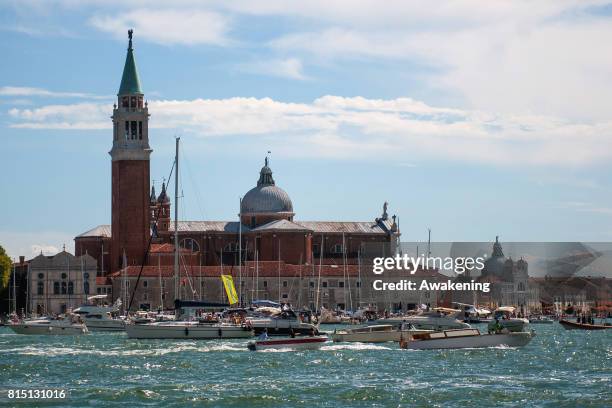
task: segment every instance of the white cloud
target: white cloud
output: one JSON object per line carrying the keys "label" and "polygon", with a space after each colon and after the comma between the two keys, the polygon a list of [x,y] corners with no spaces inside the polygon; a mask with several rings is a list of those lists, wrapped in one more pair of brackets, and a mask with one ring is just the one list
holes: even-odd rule
{"label": "white cloud", "polygon": [[227,17],[218,13],[202,10],[178,9],[142,9],[126,11],[110,15],[96,15],[90,19],[90,23],[97,28],[124,40],[128,28],[134,28],[136,35],[140,38],[163,45],[183,44],[190,45],[202,44],[219,45],[226,45],[231,42],[227,36],[229,22]]}
{"label": "white cloud", "polygon": [[67,98],[76,98],[99,99],[108,99],[112,97],[108,96],[104,96],[77,92],[56,92],[41,88],[31,87],[4,86],[0,88],[0,96],[17,96],[40,97]]}
{"label": "white cloud", "polygon": [[[276,151],[287,155],[341,158],[367,158],[401,163],[444,159],[512,166],[532,165],[587,166],[612,159],[612,121],[589,122],[571,121],[548,116],[524,115],[496,115],[485,112],[434,107],[409,98],[384,100],[355,97],[325,96],[308,103],[289,103],[276,101],[269,98],[247,98],[176,100],[154,100],[149,102],[152,128],[177,129],[207,138],[240,137],[245,146],[262,140],[277,145]],[[70,105],[51,105],[35,109],[12,109],[8,112],[15,122],[10,126],[26,128],[110,129],[111,123],[107,118],[111,109],[109,105],[82,103]]]}
{"label": "white cloud", "polygon": [[28,232],[0,230],[0,244],[4,247],[8,254],[12,259],[17,260],[22,255],[29,259],[40,254],[41,250],[46,255],[51,255],[61,251],[65,244],[66,250],[73,253],[74,249],[73,240],[73,236],[67,232],[49,231]]}
{"label": "white cloud", "polygon": [[303,80],[309,79],[303,72],[303,68],[301,60],[294,58],[288,58],[286,59],[273,59],[262,61],[257,61],[239,65],[237,69],[247,72],[292,79]]}

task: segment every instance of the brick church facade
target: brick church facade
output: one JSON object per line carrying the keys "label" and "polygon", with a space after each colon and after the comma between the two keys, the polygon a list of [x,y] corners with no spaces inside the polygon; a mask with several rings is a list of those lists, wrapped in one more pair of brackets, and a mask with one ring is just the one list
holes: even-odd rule
{"label": "brick church facade", "polygon": [[[361,267],[367,258],[394,254],[398,246],[400,233],[396,216],[388,217],[386,202],[382,213],[370,221],[352,222],[328,221],[301,221],[288,194],[276,184],[271,167],[266,157],[255,186],[244,195],[240,207],[240,219],[229,221],[177,221],[180,252],[180,284],[185,288],[181,294],[187,298],[206,298],[212,302],[223,297],[219,277],[221,273],[232,274],[243,298],[265,297],[309,305],[313,287],[311,276],[320,274],[337,288],[353,288],[340,290],[346,294],[325,303],[329,306],[347,305],[347,298],[359,297],[358,275],[370,272]],[[112,109],[113,140],[110,152],[112,174],[111,225],[100,225],[75,237],[75,255],[88,254],[98,261],[97,277],[113,287],[113,298],[119,297],[122,287],[118,282],[124,276],[133,285],[142,268],[142,282],[136,290],[136,306],[169,307],[174,299],[172,272],[174,252],[174,221],[171,217],[172,203],[164,183],[158,195],[150,183],[149,111],[141,86],[136,64],[130,30],[130,39],[117,102]],[[302,280],[309,276],[308,282],[295,283],[298,275]],[[269,291],[263,291],[264,277]]]}

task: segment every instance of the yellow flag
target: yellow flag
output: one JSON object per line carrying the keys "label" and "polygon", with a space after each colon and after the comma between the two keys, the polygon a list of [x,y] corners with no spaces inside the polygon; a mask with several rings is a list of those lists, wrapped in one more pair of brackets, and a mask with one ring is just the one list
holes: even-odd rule
{"label": "yellow flag", "polygon": [[238,297],[234,284],[233,279],[231,275],[221,275],[221,277],[228,299],[229,304],[234,304],[238,303]]}

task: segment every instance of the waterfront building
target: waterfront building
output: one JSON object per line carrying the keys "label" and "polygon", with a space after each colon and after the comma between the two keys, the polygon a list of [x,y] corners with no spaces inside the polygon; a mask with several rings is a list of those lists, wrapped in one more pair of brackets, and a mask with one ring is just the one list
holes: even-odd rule
{"label": "waterfront building", "polygon": [[28,311],[39,315],[64,313],[85,303],[88,296],[96,294],[96,277],[97,263],[95,259],[87,254],[77,257],[64,250],[52,256],[39,255],[28,262],[29,289]]}

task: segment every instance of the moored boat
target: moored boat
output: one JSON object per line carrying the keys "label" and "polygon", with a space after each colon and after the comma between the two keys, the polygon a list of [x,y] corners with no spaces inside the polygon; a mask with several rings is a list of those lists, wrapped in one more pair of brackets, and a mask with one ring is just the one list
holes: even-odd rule
{"label": "moored boat", "polygon": [[413,327],[396,328],[392,325],[372,325],[351,329],[343,329],[334,331],[331,335],[331,339],[335,342],[362,342],[377,343],[384,342],[399,341],[403,338],[408,338],[410,335],[431,332],[427,330],[420,330]]}
{"label": "moored boat", "polygon": [[427,349],[452,349],[475,348],[481,348],[501,346],[518,347],[527,345],[531,340],[535,334],[532,332],[517,332],[498,334],[481,334],[478,329],[461,329],[457,330],[450,330],[414,335],[408,339],[400,341],[400,347],[404,349],[426,350]]}
{"label": "moored boat", "polygon": [[281,338],[258,340],[251,341],[247,344],[247,348],[252,351],[271,349],[291,349],[295,350],[316,349],[320,348],[323,344],[329,340],[327,336],[297,336],[299,337],[287,338]]}
{"label": "moored boat", "polygon": [[87,298],[88,303],[81,306],[72,312],[80,316],[82,320],[90,331],[125,331],[126,320],[115,316],[118,312],[121,304],[119,298],[114,305],[109,306],[101,304],[107,297],[107,295],[95,295]]}
{"label": "moored boat", "polygon": [[12,323],[8,325],[16,334],[33,335],[80,335],[89,333],[87,327],[82,323],[73,320],[69,317],[59,319],[45,318],[31,319],[19,322]]}
{"label": "moored boat", "polygon": [[567,330],[599,330],[612,329],[612,325],[604,324],[589,324],[583,323],[573,322],[563,319],[558,322]]}
{"label": "moored boat", "polygon": [[144,324],[126,324],[126,331],[129,338],[146,339],[221,339],[244,338],[249,338],[253,336],[253,332],[252,328],[246,325],[238,325],[226,323],[222,323],[208,324],[195,321],[163,321]]}

